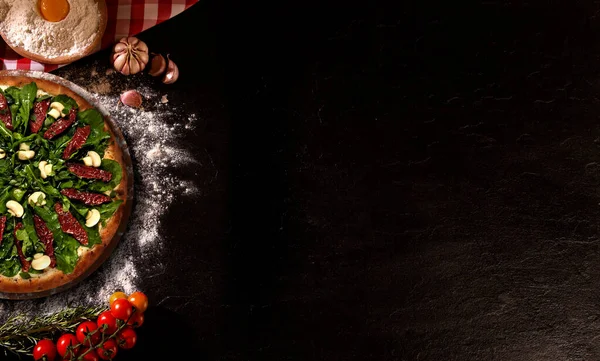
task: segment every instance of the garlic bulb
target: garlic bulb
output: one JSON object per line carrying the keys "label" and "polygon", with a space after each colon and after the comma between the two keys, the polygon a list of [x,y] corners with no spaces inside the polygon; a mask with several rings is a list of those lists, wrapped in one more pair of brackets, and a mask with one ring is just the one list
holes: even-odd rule
{"label": "garlic bulb", "polygon": [[122,38],[114,47],[111,59],[114,69],[125,75],[136,74],[144,69],[149,60],[148,49],[147,45],[142,41],[134,37],[130,37],[126,38]]}

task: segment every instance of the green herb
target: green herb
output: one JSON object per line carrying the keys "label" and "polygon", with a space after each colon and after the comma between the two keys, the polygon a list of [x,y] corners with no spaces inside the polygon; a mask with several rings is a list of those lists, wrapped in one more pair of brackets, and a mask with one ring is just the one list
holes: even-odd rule
{"label": "green herb", "polygon": [[73,333],[78,325],[83,321],[97,318],[100,313],[106,310],[104,307],[78,307],[74,308],[69,308],[54,314],[30,318],[22,314],[13,315],[9,317],[5,323],[0,326],[0,347],[4,349],[5,357],[9,352],[16,355],[31,356],[33,348],[38,341],[43,338],[55,339],[59,335],[63,333]]}
{"label": "green herb", "polygon": [[83,124],[89,125],[91,132],[84,145],[77,153],[84,157],[88,150],[92,150],[98,153],[102,157],[108,144],[108,140],[110,139],[110,134],[104,130],[104,119],[101,113],[95,109],[88,109],[78,114],[78,120]]}
{"label": "green herb", "polygon": [[54,248],[57,264],[57,268],[67,274],[72,272],[75,268],[78,258],[77,250],[80,246],[79,242],[72,237],[65,234],[63,237],[61,242]]}
{"label": "green herb", "polygon": [[12,198],[17,201],[20,202],[26,192],[27,191],[19,188],[14,188],[12,191]]}
{"label": "green herb", "polygon": [[17,104],[19,104],[19,110],[15,119],[13,125],[15,132],[19,132],[24,133],[27,129],[27,125],[29,122],[29,115],[33,107],[33,103],[37,94],[37,86],[33,81],[23,87],[17,96],[18,100]]}
{"label": "green herb", "polygon": [[31,256],[36,253],[42,253],[45,251],[45,247],[39,239],[35,230],[35,226],[33,220],[33,216],[28,211],[22,218],[23,229],[20,231],[26,231],[29,242],[25,248],[25,241],[23,244],[23,253],[27,256]]}
{"label": "green herb", "polygon": [[109,203],[103,204],[95,208],[99,211],[101,218],[100,216],[101,221],[104,221],[111,217],[116,211],[123,202],[123,200],[115,200]]}
{"label": "green herb", "polygon": [[14,256],[14,257],[0,261],[0,273],[6,276],[7,277],[13,277],[18,274],[21,269],[20,259],[19,261],[18,257]]}

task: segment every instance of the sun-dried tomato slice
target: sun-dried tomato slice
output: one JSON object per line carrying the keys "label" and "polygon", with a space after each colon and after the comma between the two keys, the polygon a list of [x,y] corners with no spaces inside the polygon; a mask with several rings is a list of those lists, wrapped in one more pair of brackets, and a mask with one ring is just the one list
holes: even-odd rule
{"label": "sun-dried tomato slice", "polygon": [[42,127],[47,114],[50,103],[50,99],[46,99],[35,103],[33,109],[33,115],[29,123],[29,128],[32,133],[37,133]]}
{"label": "sun-dried tomato slice", "polygon": [[5,230],[7,217],[5,216],[0,216],[0,244],[2,243],[3,235]]}
{"label": "sun-dried tomato slice", "polygon": [[85,143],[89,135],[90,135],[91,129],[89,125],[83,127],[77,128],[72,139],[69,142],[64,150],[62,158],[67,159],[76,151],[82,147]]}
{"label": "sun-dried tomato slice", "polygon": [[13,130],[12,117],[12,116],[6,97],[2,94],[0,92],[0,121],[2,121],[8,130]]}
{"label": "sun-dried tomato slice", "polygon": [[14,238],[15,244],[17,248],[17,252],[21,263],[22,269],[25,273],[29,270],[30,266],[30,264],[25,257],[22,250],[22,243],[17,237],[17,231],[23,228],[23,224],[20,222],[16,224],[13,234],[14,232]]}
{"label": "sun-dried tomato slice", "polygon": [[45,253],[49,256],[51,260],[50,267],[55,267],[56,263],[56,259],[54,254],[53,243],[53,235],[51,231],[42,219],[42,218],[35,214],[33,217],[36,233],[39,239],[41,240],[45,247]]}
{"label": "sun-dried tomato slice", "polygon": [[75,163],[72,163],[67,165],[68,170],[74,174],[81,178],[90,179],[98,179],[104,182],[109,182],[112,178],[112,173],[108,172],[108,171]]}
{"label": "sun-dried tomato slice", "polygon": [[57,213],[59,222],[61,227],[62,231],[73,236],[80,244],[84,245],[88,245],[88,238],[87,234],[83,228],[75,218],[69,211],[64,211],[61,203],[57,202],[54,206],[55,212]]}
{"label": "sun-dried tomato slice", "polygon": [[62,133],[70,127],[75,121],[77,112],[75,108],[72,108],[69,112],[68,118],[62,118],[57,120],[53,123],[50,126],[45,132],[43,136],[46,139],[51,139]]}
{"label": "sun-dried tomato slice", "polygon": [[72,188],[66,188],[59,191],[64,195],[70,199],[80,201],[87,205],[99,205],[105,203],[111,202],[111,198],[108,196],[103,194],[88,192],[82,192],[76,189]]}

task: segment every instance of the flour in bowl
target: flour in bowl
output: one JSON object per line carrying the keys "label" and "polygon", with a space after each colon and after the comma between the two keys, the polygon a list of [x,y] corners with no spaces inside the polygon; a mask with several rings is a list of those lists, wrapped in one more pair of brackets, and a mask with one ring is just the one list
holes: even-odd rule
{"label": "flour in bowl", "polygon": [[43,18],[38,7],[38,0],[0,0],[0,30],[11,45],[20,47],[30,52],[46,58],[53,58],[74,55],[81,53],[94,42],[99,35],[100,21],[100,13],[97,2],[93,0],[69,0],[69,11],[65,18],[58,22],[50,22]]}

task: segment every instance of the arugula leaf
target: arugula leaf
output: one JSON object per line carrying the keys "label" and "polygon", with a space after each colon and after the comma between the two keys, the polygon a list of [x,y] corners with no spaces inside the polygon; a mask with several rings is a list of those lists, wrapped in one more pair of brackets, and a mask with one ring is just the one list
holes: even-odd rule
{"label": "arugula leaf", "polygon": [[85,110],[78,113],[77,118],[82,124],[90,125],[92,129],[96,128],[96,129],[103,132],[104,124],[104,120],[102,114],[95,109],[91,108],[86,110]]}
{"label": "arugula leaf", "polygon": [[7,129],[3,122],[0,122],[0,136],[1,136],[6,139],[9,139],[12,143],[13,136],[11,131]]}
{"label": "arugula leaf", "polygon": [[0,194],[0,213],[4,214],[7,210],[6,206],[6,202],[11,198],[12,191],[11,193],[12,187],[6,187]]}
{"label": "arugula leaf", "polygon": [[19,88],[12,86],[10,86],[4,90],[4,94],[7,99],[8,104],[11,105],[16,103],[19,102],[21,90]]}
{"label": "arugula leaf", "polygon": [[21,269],[21,265],[19,259],[16,257],[12,257],[9,259],[5,259],[7,260],[0,261],[0,274],[1,274],[7,277],[12,277],[18,274]]}
{"label": "arugula leaf", "polygon": [[22,242],[22,248],[23,254],[27,256],[29,254],[31,254],[30,250],[33,249],[33,245],[32,241],[29,237],[28,232],[24,229],[20,229],[15,232],[15,234],[17,239]]}
{"label": "arugula leaf", "polygon": [[62,241],[55,248],[55,253],[57,264],[57,269],[61,270],[66,274],[72,273],[76,265],[78,258],[77,250],[80,245],[79,242],[69,235],[65,235]]}
{"label": "arugula leaf", "polygon": [[[12,147],[16,149],[21,143],[28,143],[32,148],[37,147],[48,147],[49,145],[48,140],[44,139],[40,134],[35,133],[24,137],[20,138],[16,141],[12,143]],[[16,133],[19,134],[20,136],[20,133]]]}
{"label": "arugula leaf", "polygon": [[101,244],[102,242],[99,232],[99,228],[97,225],[93,227],[90,228],[85,226],[85,222],[82,223],[80,220],[80,223],[85,230],[88,236],[88,247],[91,247],[96,244]]}
{"label": "arugula leaf", "polygon": [[0,161],[0,185],[4,186],[5,185],[9,183],[12,178],[13,170],[11,165],[9,161],[5,159],[1,160]]}
{"label": "arugula leaf", "polygon": [[13,243],[12,233],[12,229],[9,231],[7,228],[4,233],[3,241],[0,245],[0,259],[9,258],[13,255],[12,252],[14,251],[16,255],[16,249],[13,249],[14,241]]}
{"label": "arugula leaf", "polygon": [[23,244],[23,253],[26,255],[33,255],[34,253],[43,252],[45,251],[45,247],[40,240],[37,235],[34,224],[32,215],[28,212],[22,217],[23,229],[19,231],[24,231],[27,233],[27,237],[30,242],[32,251],[28,253],[29,247],[25,248],[25,241]]}
{"label": "arugula leaf", "polygon": [[21,202],[22,199],[26,192],[27,191],[19,188],[14,188],[12,192],[12,198],[18,202]]}
{"label": "arugula leaf", "polygon": [[60,188],[62,189],[67,188],[72,188],[74,183],[72,182],[74,181],[71,180],[64,182],[60,184]]}
{"label": "arugula leaf", "polygon": [[90,186],[90,190],[94,191],[101,192],[112,190],[119,184],[122,178],[122,169],[119,163],[113,160],[107,159],[103,159],[102,163],[100,168],[110,172],[112,174],[112,178],[110,182],[106,183],[99,181],[93,182]]}
{"label": "arugula leaf", "polygon": [[31,275],[29,273],[25,272],[20,272],[19,275],[21,278],[26,279],[30,279],[31,277]]}
{"label": "arugula leaf", "polygon": [[55,160],[62,159],[62,154],[67,145],[72,138],[73,136],[73,131],[70,130],[68,133],[62,135],[54,141],[54,149],[50,154],[50,158],[51,160]]}
{"label": "arugula leaf", "polygon": [[2,242],[0,245],[0,265],[0,274],[9,277],[15,276],[19,272],[21,268],[20,262],[14,242],[12,233],[13,227],[12,222],[8,222],[3,238]]}
{"label": "arugula leaf", "polygon": [[52,101],[53,102],[57,102],[61,103],[64,107],[63,111],[62,112],[67,115],[72,108],[78,109],[78,105],[76,101],[72,98],[66,95],[62,94],[55,96]]}
{"label": "arugula leaf", "polygon": [[41,179],[37,177],[32,168],[31,163],[25,167],[27,177],[31,183],[37,185],[38,188],[48,195],[55,197],[60,197],[61,195],[59,191],[51,185],[46,183]]}
{"label": "arugula leaf", "polygon": [[25,132],[29,121],[29,117],[37,94],[37,86],[35,82],[32,82],[22,87],[19,96],[19,108],[18,113],[14,121],[14,128],[17,132],[21,130],[23,134]]}
{"label": "arugula leaf", "polygon": [[104,119],[101,113],[95,109],[88,109],[78,114],[78,120],[82,123],[90,126],[91,131],[82,149],[88,150],[92,149],[98,153],[102,157],[107,146],[110,135],[107,131],[104,130]]}
{"label": "arugula leaf", "polygon": [[100,213],[100,217],[101,221],[104,221],[111,217],[116,211],[123,202],[123,200],[114,200],[114,201],[97,206],[96,208]]}
{"label": "arugula leaf", "polygon": [[87,214],[88,210],[84,205],[71,202],[70,198],[64,197],[63,198],[63,206],[67,206],[69,210],[70,208],[74,209],[76,212],[75,216],[79,216],[78,215],[84,219],[85,219],[85,215]]}

